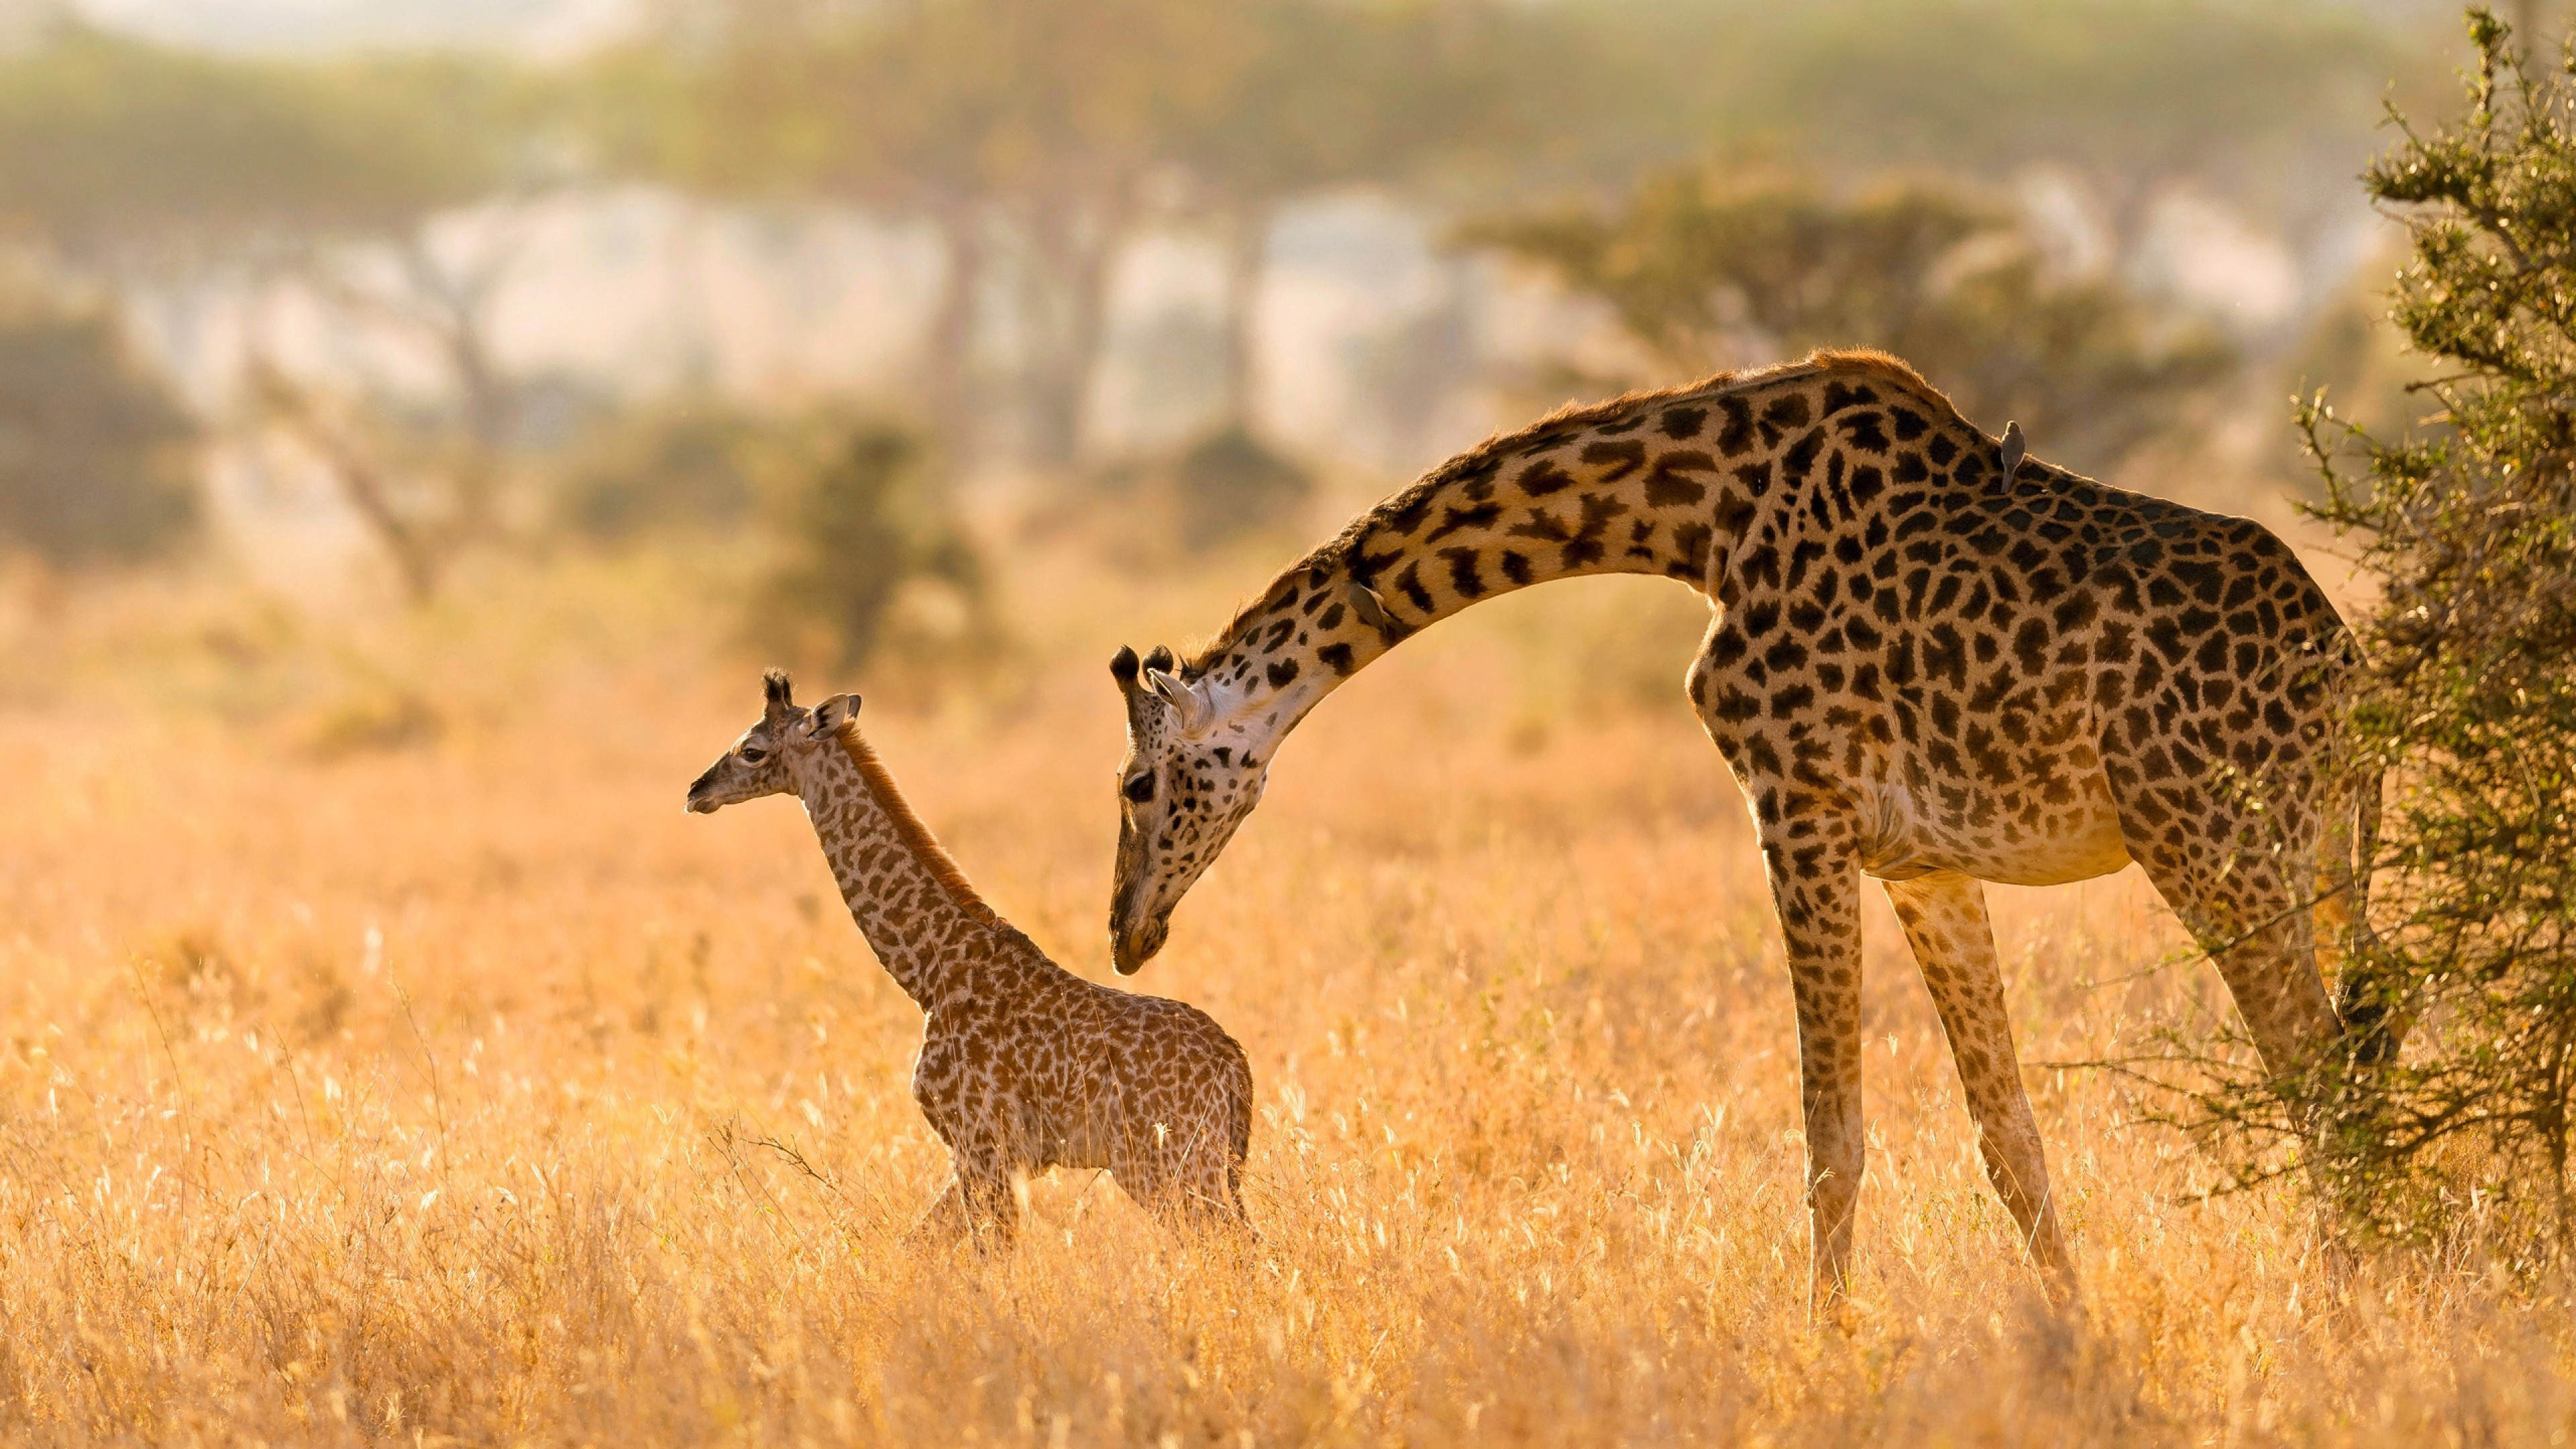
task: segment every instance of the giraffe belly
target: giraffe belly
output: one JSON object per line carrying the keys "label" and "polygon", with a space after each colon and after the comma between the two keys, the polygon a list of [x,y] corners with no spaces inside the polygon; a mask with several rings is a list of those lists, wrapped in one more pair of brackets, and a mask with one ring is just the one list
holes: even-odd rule
{"label": "giraffe belly", "polygon": [[1119,1134],[1125,1124],[1122,1108],[1113,1101],[1071,1100],[1050,1115],[1045,1154],[1050,1165],[1079,1170],[1112,1168],[1117,1164]]}
{"label": "giraffe belly", "polygon": [[2061,884],[2113,873],[2130,861],[2107,781],[2096,766],[2072,778],[2008,788],[1966,783],[1920,789],[1895,780],[1863,786],[1854,802],[1858,814],[1860,869],[1880,880],[1903,881],[1946,870],[1997,883],[2031,886]]}

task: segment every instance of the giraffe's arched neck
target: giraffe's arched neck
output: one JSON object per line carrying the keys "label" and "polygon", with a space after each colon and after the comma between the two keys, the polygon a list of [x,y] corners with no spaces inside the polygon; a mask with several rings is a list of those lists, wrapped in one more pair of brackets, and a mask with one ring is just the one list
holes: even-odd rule
{"label": "giraffe's arched neck", "polygon": [[888,773],[853,729],[808,751],[799,772],[799,792],[852,918],[888,973],[908,996],[928,1011],[959,991],[975,989],[969,974],[1005,964],[1022,965],[1019,934],[982,902],[949,856],[905,802]]}
{"label": "giraffe's arched neck", "polygon": [[1673,578],[1724,602],[1728,578],[1749,569],[1777,574],[1797,564],[1738,547],[1769,511],[1811,507],[1849,509],[1901,480],[1868,465],[1845,472],[1837,426],[1865,416],[1870,427],[1925,427],[1897,378],[1843,357],[1823,358],[1561,413],[1454,458],[1282,572],[1260,598],[1182,668],[1182,679],[1205,691],[1221,733],[1237,746],[1264,754],[1334,687],[1414,633],[1483,600],[1550,580],[1612,572]]}

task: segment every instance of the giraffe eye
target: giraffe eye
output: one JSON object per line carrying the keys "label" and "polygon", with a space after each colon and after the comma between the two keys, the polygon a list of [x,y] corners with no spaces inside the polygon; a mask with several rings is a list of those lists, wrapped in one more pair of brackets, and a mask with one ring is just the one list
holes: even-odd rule
{"label": "giraffe eye", "polygon": [[1131,777],[1125,782],[1122,791],[1125,798],[1135,803],[1146,803],[1151,801],[1155,794],[1155,777],[1149,772],[1142,772]]}
{"label": "giraffe eye", "polygon": [[758,764],[767,757],[769,751],[765,746],[755,745],[746,745],[742,751],[742,756],[747,763]]}

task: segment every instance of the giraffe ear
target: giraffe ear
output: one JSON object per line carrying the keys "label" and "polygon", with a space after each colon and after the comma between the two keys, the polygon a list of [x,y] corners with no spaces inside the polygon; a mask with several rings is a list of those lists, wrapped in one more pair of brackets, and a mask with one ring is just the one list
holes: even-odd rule
{"label": "giraffe ear", "polygon": [[1187,685],[1162,668],[1149,668],[1144,672],[1148,686],[1174,710],[1184,734],[1196,734],[1212,720],[1214,710],[1204,685]]}
{"label": "giraffe ear", "polygon": [[836,733],[856,719],[861,703],[860,696],[843,692],[824,700],[812,709],[807,730],[809,737],[822,737]]}
{"label": "giraffe ear", "polygon": [[1350,600],[1354,612],[1363,624],[1373,629],[1385,627],[1389,616],[1381,596],[1367,585],[1355,581],[1350,584]]}

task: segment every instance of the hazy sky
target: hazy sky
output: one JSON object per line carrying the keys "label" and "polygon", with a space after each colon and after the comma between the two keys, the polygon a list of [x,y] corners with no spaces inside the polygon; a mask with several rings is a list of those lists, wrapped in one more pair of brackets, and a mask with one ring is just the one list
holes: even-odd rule
{"label": "hazy sky", "polygon": [[[229,49],[292,52],[414,44],[495,45],[543,56],[570,53],[617,29],[633,8],[636,0],[70,0],[77,8],[110,26],[142,32],[172,42]],[[2458,13],[2462,0],[2320,0],[2378,14],[2387,19],[2417,22]],[[2543,16],[2554,17],[2576,0],[2488,0],[2510,18],[2532,3]]]}
{"label": "hazy sky", "polygon": [[[180,42],[229,48],[288,51],[423,43],[492,44],[560,54],[615,28],[631,8],[632,0],[74,0],[78,7],[106,23]],[[2458,11],[2458,0],[2326,0],[2398,18],[2415,19]],[[2565,8],[2567,0],[2538,0],[2542,11],[2553,14]],[[2501,0],[2500,11],[2515,14],[2522,0]]]}
{"label": "hazy sky", "polygon": [[412,44],[495,44],[547,53],[574,48],[616,26],[629,10],[629,0],[78,0],[79,8],[102,23],[182,43],[257,50],[301,50]]}

